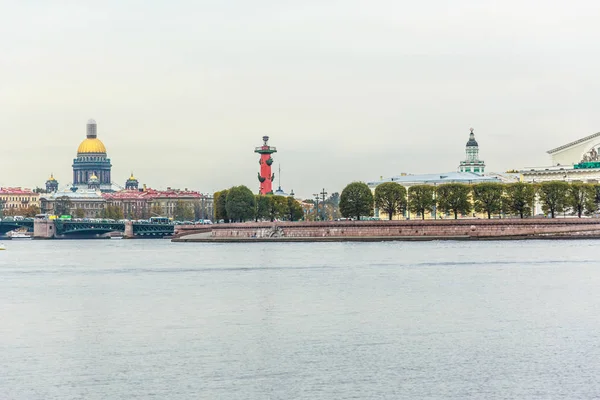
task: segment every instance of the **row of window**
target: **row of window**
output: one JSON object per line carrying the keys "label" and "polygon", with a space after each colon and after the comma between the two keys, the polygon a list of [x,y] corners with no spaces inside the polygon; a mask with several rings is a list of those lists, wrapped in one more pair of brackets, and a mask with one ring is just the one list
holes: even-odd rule
{"label": "row of window", "polygon": [[30,204],[16,203],[18,204],[6,204],[2,207],[5,208],[28,208]]}
{"label": "row of window", "polygon": [[29,197],[2,197],[2,200],[5,201],[33,201],[37,200],[37,198]]}

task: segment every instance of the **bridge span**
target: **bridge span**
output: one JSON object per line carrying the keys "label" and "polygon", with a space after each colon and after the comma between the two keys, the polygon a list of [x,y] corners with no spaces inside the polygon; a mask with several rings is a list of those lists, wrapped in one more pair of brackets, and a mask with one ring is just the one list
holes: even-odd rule
{"label": "bridge span", "polygon": [[26,228],[28,232],[33,232],[33,239],[51,239],[107,237],[107,234],[114,232],[122,232],[124,238],[156,238],[169,237],[174,234],[174,224],[169,224],[133,221],[117,222],[109,222],[61,220],[56,220],[25,218],[21,220],[6,219],[0,220],[0,234],[5,234],[8,232],[18,229]]}

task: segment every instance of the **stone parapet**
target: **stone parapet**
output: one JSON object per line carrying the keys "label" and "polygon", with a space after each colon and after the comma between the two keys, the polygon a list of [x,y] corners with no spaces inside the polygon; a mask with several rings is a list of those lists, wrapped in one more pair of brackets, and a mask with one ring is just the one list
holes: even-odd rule
{"label": "stone parapet", "polygon": [[[562,218],[558,219],[494,219],[490,220],[474,219],[446,220],[375,221],[287,222],[275,222],[220,224],[211,226],[210,239],[274,239],[313,238],[317,240],[327,238],[336,239],[385,238],[389,240],[467,239],[524,238],[563,237],[576,237],[596,235],[600,236],[600,219],[584,218]],[[183,239],[190,234],[201,233],[192,226],[182,226],[177,228],[177,237]]]}

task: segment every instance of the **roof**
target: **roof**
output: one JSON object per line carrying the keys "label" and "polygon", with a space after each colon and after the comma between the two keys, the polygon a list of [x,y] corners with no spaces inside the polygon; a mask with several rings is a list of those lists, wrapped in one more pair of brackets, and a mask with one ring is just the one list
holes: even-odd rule
{"label": "roof", "polygon": [[193,198],[200,198],[204,197],[202,193],[194,191],[189,191],[171,190],[161,191],[149,188],[142,191],[136,190],[123,190],[111,193],[104,193],[103,197],[108,200],[115,200],[119,199],[123,200],[146,199],[150,200],[158,198],[170,198],[174,199]]}
{"label": "roof", "polygon": [[573,146],[584,142],[594,138],[600,137],[600,132],[593,134],[580,139],[566,144],[548,151],[547,150],[547,154],[553,154],[560,151]]}
{"label": "roof", "polygon": [[67,197],[73,199],[75,199],[104,200],[101,194],[95,190],[91,189],[79,189],[74,192],[71,190],[64,190],[55,192],[48,194],[42,195],[42,199],[43,198],[50,200],[55,200],[61,197]]}
{"label": "roof", "polygon": [[501,182],[501,180],[497,178],[478,174],[471,172],[446,172],[448,173],[429,174],[407,175],[393,176],[393,177],[377,181],[370,182],[366,183],[370,186],[376,186],[379,184],[387,182],[396,182],[404,185],[413,184],[432,184],[455,183],[471,183],[494,182]]}
{"label": "roof", "polygon": [[34,192],[31,189],[18,187],[3,187],[5,188],[0,188],[0,194],[5,194],[24,195],[34,195],[38,194]]}

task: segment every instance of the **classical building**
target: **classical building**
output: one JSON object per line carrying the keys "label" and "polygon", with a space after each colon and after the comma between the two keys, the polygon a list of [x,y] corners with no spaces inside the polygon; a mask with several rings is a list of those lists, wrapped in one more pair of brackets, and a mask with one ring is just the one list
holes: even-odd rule
{"label": "classical building", "polygon": [[11,214],[19,215],[19,211],[26,209],[31,206],[40,207],[39,194],[32,191],[31,189],[18,187],[7,187],[5,188],[0,188],[0,211],[10,210]]}
{"label": "classical building", "polygon": [[552,166],[572,166],[583,161],[589,161],[590,156],[595,159],[600,151],[600,132],[599,132],[555,148],[548,151],[547,152],[551,157]]}
{"label": "classical building", "polygon": [[93,176],[97,177],[100,191],[111,191],[111,163],[104,145],[97,137],[97,123],[91,118],[87,123],[86,139],[79,145],[77,152],[77,157],[73,162],[73,186],[77,188],[83,188],[87,189],[90,178]]}
{"label": "classical building", "polygon": [[213,214],[213,197],[194,191],[173,189],[161,190],[157,190],[145,187],[138,190],[123,190],[118,192],[104,193],[103,195],[108,205],[117,206],[122,209],[125,217],[132,219],[146,219],[152,216],[163,216],[171,218],[175,217],[175,209],[178,203],[180,202],[193,211],[194,219],[211,219]]}
{"label": "classical building", "polygon": [[600,133],[591,135],[547,151],[551,158],[549,166],[533,167],[529,167],[525,168],[520,171],[522,181],[534,183],[538,182],[559,180],[569,182],[577,182],[596,183],[600,182]]}
{"label": "classical building", "polygon": [[70,211],[70,215],[74,216],[81,215],[85,218],[92,218],[99,217],[105,206],[106,201],[98,190],[88,189],[79,189],[75,190],[64,190],[42,195],[40,200],[42,213],[55,214],[57,202],[63,202],[68,205]]}
{"label": "classical building", "polygon": [[464,172],[469,173],[469,172],[481,174],[485,173],[485,162],[479,159],[479,150],[477,140],[476,142],[474,134],[474,130],[475,129],[471,128],[468,142],[466,144],[466,159],[460,162],[458,170],[460,172]]}
{"label": "classical building", "polygon": [[[390,182],[395,182],[403,186],[408,190],[411,186],[420,185],[430,185],[434,186],[450,183],[475,184],[487,182],[504,183],[504,181],[497,176],[486,176],[472,172],[450,172],[438,174],[417,174],[419,175],[403,174],[385,179],[382,178],[376,181],[367,182],[368,187],[374,192],[376,187],[381,183]],[[403,215],[394,216],[394,219],[413,219],[421,217],[408,211]],[[434,209],[433,215],[427,215],[426,218],[436,218],[451,217],[447,214],[443,215]],[[386,220],[389,216],[379,209],[375,209],[375,216]]]}
{"label": "classical building", "polygon": [[52,173],[49,178],[46,182],[45,184],[46,190],[49,193],[54,192],[58,190],[58,182],[54,177]]}

